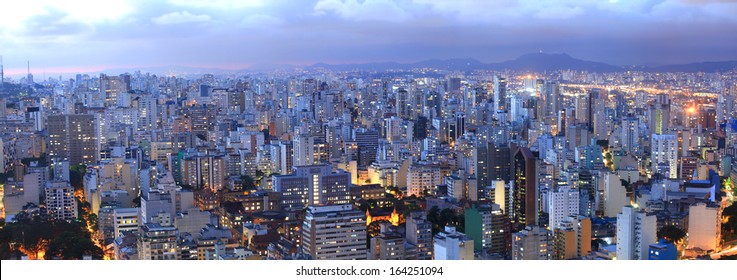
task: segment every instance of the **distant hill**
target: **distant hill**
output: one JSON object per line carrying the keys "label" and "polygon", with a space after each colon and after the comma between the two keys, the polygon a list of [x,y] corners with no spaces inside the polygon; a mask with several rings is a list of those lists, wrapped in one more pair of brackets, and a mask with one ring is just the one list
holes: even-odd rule
{"label": "distant hill", "polygon": [[545,71],[570,70],[594,72],[614,72],[632,70],[654,72],[723,72],[737,69],[737,60],[714,62],[701,62],[685,64],[657,66],[636,66],[622,67],[600,62],[588,61],[575,58],[565,53],[529,53],[512,60],[493,63],[485,63],[473,58],[439,59],[426,60],[413,63],[383,62],[336,64],[319,63],[307,66],[300,66],[281,64],[267,64],[255,65],[247,69],[235,70],[228,70],[213,68],[204,68],[179,66],[146,67],[138,69],[109,69],[101,72],[113,74],[127,72],[132,72],[136,70],[161,74],[188,75],[195,75],[209,73],[215,74],[242,73],[280,69],[285,70],[300,68],[307,69],[326,69],[334,71],[374,71],[379,72],[389,70],[405,71],[415,69],[429,68],[443,70],[457,70],[461,71],[482,70],[509,70],[543,72]]}
{"label": "distant hill", "polygon": [[622,67],[610,65],[605,63],[586,61],[574,58],[567,54],[563,53],[559,54],[537,53],[532,53],[520,56],[516,59],[499,63],[490,64],[491,68],[498,70],[508,69],[511,70],[525,70],[541,72],[543,71],[566,70],[573,70],[595,72],[611,72],[622,71]]}

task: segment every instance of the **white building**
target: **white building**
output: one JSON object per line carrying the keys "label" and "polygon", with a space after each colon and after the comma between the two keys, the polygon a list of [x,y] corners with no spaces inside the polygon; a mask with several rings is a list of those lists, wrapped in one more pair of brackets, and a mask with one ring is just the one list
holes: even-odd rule
{"label": "white building", "polygon": [[657,242],[657,218],[653,215],[649,215],[641,209],[629,205],[622,208],[622,212],[617,215],[616,256],[618,260],[644,260],[648,259],[648,253],[649,245]]}
{"label": "white building", "polygon": [[122,232],[127,231],[137,231],[138,227],[139,214],[140,208],[117,208],[113,210],[113,216],[114,236],[117,237],[121,236]]}
{"label": "white building", "polygon": [[442,177],[439,168],[435,167],[419,165],[413,165],[409,167],[407,177],[407,185],[408,195],[413,195],[422,196],[425,191],[432,190],[438,185],[440,185],[442,181]]}
{"label": "white building", "polygon": [[59,220],[73,220],[78,218],[77,205],[74,195],[74,189],[68,182],[62,181],[52,181],[46,183],[45,191],[46,208],[50,217]]}
{"label": "white building", "polygon": [[446,226],[445,230],[436,234],[433,240],[434,246],[434,256],[435,260],[473,260],[474,256],[473,252],[474,248],[474,241],[462,233],[456,231],[455,226]]}
{"label": "white building", "polygon": [[652,134],[652,152],[651,156],[652,172],[653,174],[657,173],[658,167],[661,164],[667,165],[667,174],[662,174],[667,178],[674,179],[678,178],[678,141],[676,136],[671,134],[657,135],[659,134]]}
{"label": "white building", "polygon": [[563,221],[566,217],[579,214],[579,193],[577,189],[572,189],[568,186],[564,186],[555,191],[549,192],[549,197],[548,201],[549,205],[548,212],[549,210],[549,227],[553,229],[557,228]]}
{"label": "white building", "polygon": [[698,248],[707,251],[716,249],[719,245],[721,237],[721,230],[722,210],[716,205],[710,206],[703,202],[699,202],[690,206],[689,211],[688,240],[688,248]]}
{"label": "white building", "polygon": [[604,185],[605,203],[605,217],[616,217],[622,207],[631,204],[626,194],[626,190],[621,181],[620,177],[618,175],[611,173],[607,172],[603,174],[605,179],[599,182]]}
{"label": "white building", "polygon": [[626,118],[622,120],[621,132],[620,141],[622,149],[630,154],[634,154],[638,153],[641,149],[638,143],[641,141],[639,134],[639,119],[633,117],[629,118]]}
{"label": "white building", "polygon": [[306,215],[304,219],[302,230],[302,243],[304,252],[310,254],[314,260],[354,260],[367,259],[367,237],[366,216],[362,211],[353,209],[351,204],[340,204],[342,205],[318,206],[308,207]]}

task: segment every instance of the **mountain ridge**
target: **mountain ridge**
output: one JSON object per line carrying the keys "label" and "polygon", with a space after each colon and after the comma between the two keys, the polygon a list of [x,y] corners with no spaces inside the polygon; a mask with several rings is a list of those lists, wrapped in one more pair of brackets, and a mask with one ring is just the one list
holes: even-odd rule
{"label": "mountain ridge", "polygon": [[601,62],[582,60],[565,53],[526,53],[514,59],[498,62],[486,63],[474,58],[429,59],[411,63],[402,63],[393,61],[358,63],[333,64],[321,62],[309,65],[269,64],[254,65],[247,68],[232,70],[208,67],[176,66],[156,66],[136,68],[119,68],[107,69],[90,73],[102,73],[117,74],[139,70],[143,72],[150,72],[155,74],[176,75],[216,74],[250,73],[259,71],[305,69],[309,70],[326,69],[334,71],[373,71],[402,70],[406,71],[414,69],[430,68],[442,70],[458,70],[462,71],[483,70],[509,70],[541,72],[563,70],[572,70],[605,73],[612,72],[619,72],[632,70],[650,72],[721,72],[737,69],[737,60],[695,62],[691,63],[654,66],[617,66]]}

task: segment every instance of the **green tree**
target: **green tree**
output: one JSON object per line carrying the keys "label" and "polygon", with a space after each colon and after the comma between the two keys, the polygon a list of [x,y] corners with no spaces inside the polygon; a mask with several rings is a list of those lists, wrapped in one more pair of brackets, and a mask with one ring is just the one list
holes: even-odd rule
{"label": "green tree", "polygon": [[728,236],[732,236],[737,233],[737,203],[734,203],[728,207],[724,208],[722,214],[724,221],[722,225],[722,229],[723,237],[727,238]]}
{"label": "green tree", "polygon": [[434,205],[428,212],[427,217],[428,222],[432,223],[433,235],[443,230],[446,225],[455,226],[457,231],[461,232],[465,232],[465,217],[462,215],[458,215],[452,210],[448,208],[440,210]]}
{"label": "green tree", "polygon": [[99,228],[98,222],[98,218],[97,214],[92,213],[87,216],[87,223],[93,231],[97,231]]}
{"label": "green tree", "polygon": [[102,249],[96,246],[93,241],[77,233],[66,231],[61,233],[51,241],[45,256],[46,259],[58,259],[67,260],[82,259],[85,255],[89,255],[94,259],[102,259],[103,255]]}
{"label": "green tree", "polygon": [[665,226],[658,231],[657,235],[659,239],[665,239],[671,242],[677,243],[678,242],[682,240],[686,235],[686,233],[681,229],[675,226],[669,225]]}
{"label": "green tree", "polygon": [[76,189],[74,190],[82,189],[83,187],[83,181],[84,175],[86,172],[86,165],[74,165],[70,167],[70,184]]}

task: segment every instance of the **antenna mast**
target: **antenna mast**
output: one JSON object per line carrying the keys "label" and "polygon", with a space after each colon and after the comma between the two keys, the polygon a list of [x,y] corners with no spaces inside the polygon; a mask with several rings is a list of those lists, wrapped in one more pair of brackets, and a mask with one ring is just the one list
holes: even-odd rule
{"label": "antenna mast", "polygon": [[0,55],[0,89],[4,89],[4,71],[3,64],[2,55]]}

